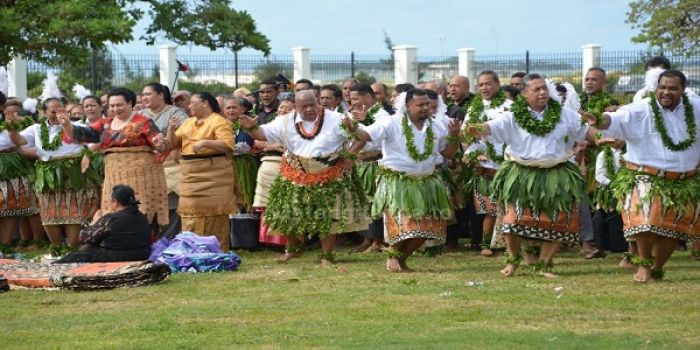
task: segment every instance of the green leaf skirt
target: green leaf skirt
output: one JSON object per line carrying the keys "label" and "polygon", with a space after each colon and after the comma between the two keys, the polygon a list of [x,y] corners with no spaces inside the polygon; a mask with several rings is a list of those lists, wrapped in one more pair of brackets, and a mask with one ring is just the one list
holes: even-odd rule
{"label": "green leaf skirt", "polygon": [[82,155],[75,158],[61,159],[45,161],[37,161],[34,186],[36,194],[47,191],[78,190],[89,188],[100,188],[104,177],[103,173],[104,163],[100,161],[91,161],[90,165],[84,174],[80,170]]}
{"label": "green leaf skirt", "polygon": [[11,152],[9,153],[0,153],[0,180],[7,180],[20,177],[26,177],[33,181],[35,171],[34,166],[29,160],[18,152]]}
{"label": "green leaf skirt", "polygon": [[331,234],[367,229],[367,200],[360,182],[355,171],[351,171],[337,179],[321,184],[309,186],[296,184],[286,179],[281,174],[277,177],[270,190],[269,200],[265,212],[265,222],[270,228],[287,236],[317,236],[322,239]]}
{"label": "green leaf skirt", "polygon": [[379,173],[380,177],[371,212],[373,217],[377,218],[388,212],[395,217],[400,215],[415,218],[431,217],[445,219],[450,219],[453,214],[452,206],[444,183],[437,171],[431,175],[419,177],[409,175],[384,168],[380,168]]}
{"label": "green leaf skirt", "polygon": [[505,161],[500,167],[491,183],[494,198],[498,203],[507,204],[518,203],[520,207],[529,208],[536,212],[547,213],[562,212],[571,212],[574,204],[587,199],[584,185],[584,179],[577,166],[568,161],[551,168],[539,168],[523,166],[511,161]]}

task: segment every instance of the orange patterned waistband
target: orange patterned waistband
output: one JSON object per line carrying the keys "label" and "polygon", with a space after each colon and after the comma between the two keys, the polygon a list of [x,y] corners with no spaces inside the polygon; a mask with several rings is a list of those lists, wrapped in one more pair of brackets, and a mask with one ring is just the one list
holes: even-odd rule
{"label": "orange patterned waistband", "polygon": [[626,162],[626,167],[631,170],[641,172],[652,176],[656,176],[663,177],[670,180],[676,180],[685,178],[690,177],[696,174],[698,172],[695,170],[684,172],[675,172],[658,169],[653,167],[644,165],[640,165],[630,162]]}
{"label": "orange patterned waistband", "polygon": [[298,169],[288,163],[286,158],[283,158],[280,167],[280,175],[284,178],[294,183],[301,185],[315,185],[327,183],[340,178],[345,174],[345,170],[343,166],[343,162],[338,162],[322,170],[311,173]]}

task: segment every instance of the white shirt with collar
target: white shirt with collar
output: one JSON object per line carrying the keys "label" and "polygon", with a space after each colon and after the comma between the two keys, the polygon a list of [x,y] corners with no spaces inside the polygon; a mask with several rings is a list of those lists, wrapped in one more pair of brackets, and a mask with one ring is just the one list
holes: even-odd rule
{"label": "white shirt with collar", "polygon": [[[544,136],[539,136],[531,134],[517,124],[511,111],[503,112],[501,117],[486,122],[490,129],[491,135],[495,141],[507,144],[505,153],[527,160],[546,160],[570,156],[571,148],[567,145],[571,142],[584,140],[588,129],[588,125],[582,125],[579,114],[562,106],[560,120],[551,132]],[[528,107],[530,113],[539,120],[543,120],[546,109],[541,112],[536,112]]]}
{"label": "white shirt with collar", "polygon": [[[484,109],[483,114],[486,115],[487,120],[494,120],[502,116],[504,112],[508,111],[513,102],[507,98],[501,105],[494,108],[490,108],[491,102],[492,101],[483,99]],[[465,152],[467,154],[478,151],[486,152],[486,144],[483,140],[477,139],[476,141],[468,146]],[[496,140],[492,136],[487,136],[485,139],[493,145],[497,155],[503,154],[504,148],[505,147],[504,143]],[[499,164],[491,160],[485,160],[480,162],[482,167],[492,169],[499,169]],[[467,128],[467,124],[465,121],[463,128]],[[469,112],[468,111],[467,117],[468,119]]]}
{"label": "white shirt with collar", "polygon": [[[448,134],[448,130],[439,122],[433,121],[432,125],[434,137],[434,149],[430,156],[425,160],[418,162],[411,158],[406,145],[406,139],[403,134],[402,129],[402,121],[403,115],[395,114],[378,121],[369,126],[359,126],[369,134],[372,141],[378,142],[382,142],[382,159],[378,160],[380,165],[395,171],[413,175],[423,176],[432,175],[434,171],[436,162],[440,154],[439,152],[445,149],[447,145],[446,138]],[[414,144],[419,153],[424,153],[428,127],[431,123],[426,119],[422,129],[417,129],[415,125],[409,121],[408,124],[413,134]]]}
{"label": "white shirt with collar", "polygon": [[4,131],[0,132],[0,151],[8,149],[16,148],[15,144],[12,142],[7,131]]}
{"label": "white shirt with collar", "polygon": [[[82,154],[83,144],[77,143],[66,143],[64,140],[59,147],[53,151],[48,151],[43,149],[43,145],[41,139],[41,134],[40,130],[41,124],[34,124],[20,132],[20,135],[26,139],[28,147],[35,147],[37,150],[37,155],[41,161],[47,161],[56,158],[65,158],[76,157]],[[49,133],[49,141],[53,140],[62,128],[62,125],[52,125],[47,122]]]}
{"label": "white shirt with collar", "polygon": [[[608,174],[605,163],[605,152],[601,151],[596,158],[595,179],[598,184],[606,186],[610,184],[611,180],[609,178],[611,174]],[[621,165],[620,161],[621,155],[621,150],[613,148],[613,161],[615,172],[619,171]]]}
{"label": "white shirt with collar", "polygon": [[341,124],[343,116],[338,113],[325,109],[324,112],[323,124],[320,131],[317,136],[310,140],[304,139],[297,131],[295,127],[296,123],[301,122],[304,130],[308,132],[312,131],[314,127],[314,122],[304,121],[298,113],[293,112],[283,116],[279,116],[269,123],[260,126],[268,142],[279,143],[285,146],[288,152],[298,156],[310,158],[319,158],[329,156],[341,150],[348,141],[341,128]]}
{"label": "white shirt with collar", "polygon": [[[374,141],[374,140],[369,142],[364,146],[363,151],[367,152],[372,151],[376,151],[381,150],[382,146],[382,142],[380,141]],[[391,116],[391,115],[382,108],[380,108],[374,115],[374,123],[376,123],[381,120],[382,120]]]}
{"label": "white shirt with collar", "polygon": [[[663,144],[660,133],[655,127],[654,114],[648,101],[625,106],[612,113],[607,113],[611,119],[611,124],[608,129],[603,131],[604,136],[625,140],[627,144],[627,151],[623,158],[635,164],[648,166],[663,170],[677,172],[684,172],[696,169],[700,160],[700,135],[696,135],[696,142],[684,151],[676,152],[666,148]],[[669,110],[659,105],[659,111],[668,134],[674,143],[678,143],[687,139],[689,135],[685,121],[685,107],[682,102],[673,110]],[[688,99],[693,108],[694,118],[696,125],[696,130],[700,130],[700,99]]]}

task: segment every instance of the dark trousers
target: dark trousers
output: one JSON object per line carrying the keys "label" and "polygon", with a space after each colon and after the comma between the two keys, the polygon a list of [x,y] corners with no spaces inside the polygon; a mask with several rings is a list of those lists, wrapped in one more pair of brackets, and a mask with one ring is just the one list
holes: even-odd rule
{"label": "dark trousers", "polygon": [[447,240],[446,244],[456,246],[459,238],[471,237],[471,245],[480,245],[483,238],[482,229],[484,215],[477,215],[475,211],[473,200],[470,194],[464,208],[455,211],[456,223],[448,226],[447,229]]}
{"label": "dark trousers", "polygon": [[379,240],[384,241],[384,226],[383,217],[378,219],[372,220],[367,231],[362,231],[362,235],[366,238],[372,240]]}
{"label": "dark trousers", "polygon": [[620,214],[616,212],[609,212],[599,209],[595,213],[593,217],[593,230],[597,249],[606,251],[617,252],[626,252],[628,248],[628,243],[625,241],[623,233],[623,222]]}

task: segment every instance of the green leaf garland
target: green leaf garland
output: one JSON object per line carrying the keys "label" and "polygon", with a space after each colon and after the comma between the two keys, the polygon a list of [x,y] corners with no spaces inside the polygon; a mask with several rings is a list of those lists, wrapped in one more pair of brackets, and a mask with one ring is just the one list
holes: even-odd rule
{"label": "green leaf garland", "polygon": [[428,125],[428,129],[426,133],[426,139],[423,153],[419,153],[415,145],[414,136],[408,124],[408,115],[404,114],[401,122],[402,126],[402,132],[405,138],[405,144],[411,158],[416,161],[419,162],[427,160],[433,152],[434,148],[434,142],[435,136],[433,130],[433,121],[429,118],[427,119]]}
{"label": "green leaf garland", "polygon": [[528,109],[528,105],[525,99],[520,94],[516,99],[511,108],[514,117],[517,124],[531,134],[542,137],[548,134],[554,129],[561,119],[561,105],[552,99],[549,99],[544,114],[544,119],[540,121],[533,116]]}
{"label": "green leaf garland", "polygon": [[48,124],[46,118],[43,118],[40,123],[40,137],[42,144],[42,149],[46,151],[54,151],[58,149],[62,144],[63,128],[61,128],[57,134],[49,142],[49,131]]}
{"label": "green leaf garland", "polygon": [[684,105],[684,111],[686,127],[688,132],[689,138],[677,144],[676,145],[669,136],[660,113],[656,97],[655,95],[650,95],[650,104],[654,117],[655,128],[658,130],[664,146],[670,150],[676,152],[680,152],[686,150],[694,144],[696,140],[696,123],[693,108],[688,99],[687,95],[684,93],[682,96],[682,101]]}
{"label": "green leaf garland", "polygon": [[[581,109],[585,112],[592,114],[596,119],[596,125],[602,125],[602,115],[605,110],[608,106],[612,105],[612,97],[604,91],[600,91],[589,95],[583,92],[581,102]],[[582,123],[586,123],[583,120]]]}

